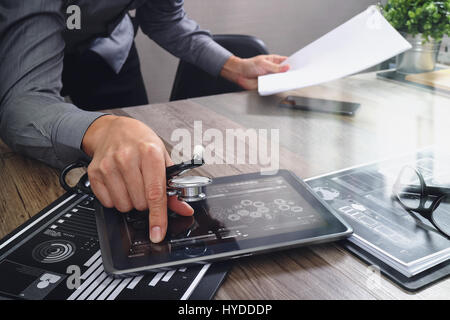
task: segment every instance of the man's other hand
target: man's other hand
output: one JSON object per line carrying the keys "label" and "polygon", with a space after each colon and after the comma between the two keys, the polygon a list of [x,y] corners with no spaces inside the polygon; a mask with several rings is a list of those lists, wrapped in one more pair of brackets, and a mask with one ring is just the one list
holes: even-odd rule
{"label": "man's other hand", "polygon": [[93,122],[86,132],[82,142],[82,149],[93,158],[88,168],[88,174],[93,192],[102,205],[109,208],[114,207],[121,212],[128,212],[134,208],[138,210],[149,210],[150,240],[155,243],[162,241],[165,236],[167,228],[167,206],[178,214],[187,216],[193,214],[193,209],[186,203],[179,201],[174,197],[167,198],[166,191],[166,177],[165,172],[166,166],[173,165],[162,141],[150,128],[138,120],[110,115],[105,115]]}
{"label": "man's other hand", "polygon": [[221,76],[236,83],[245,89],[249,90],[258,89],[258,76],[267,75],[265,74],[285,72],[289,70],[289,65],[281,65],[287,58],[287,57],[276,55],[260,55],[255,57],[246,59],[239,58],[235,56],[231,56],[227,61],[221,71]]}

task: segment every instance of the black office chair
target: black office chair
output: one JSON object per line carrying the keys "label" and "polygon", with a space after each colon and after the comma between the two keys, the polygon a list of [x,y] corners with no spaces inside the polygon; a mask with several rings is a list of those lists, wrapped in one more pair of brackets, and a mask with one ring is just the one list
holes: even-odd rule
{"label": "black office chair", "polygon": [[[184,61],[180,61],[176,74],[170,98],[170,101],[185,99],[210,95],[226,93],[244,91],[241,87],[221,77],[214,77],[197,67]],[[267,49],[263,41],[252,36],[242,35],[214,35],[212,39],[235,55],[242,58],[248,58],[268,53]]]}

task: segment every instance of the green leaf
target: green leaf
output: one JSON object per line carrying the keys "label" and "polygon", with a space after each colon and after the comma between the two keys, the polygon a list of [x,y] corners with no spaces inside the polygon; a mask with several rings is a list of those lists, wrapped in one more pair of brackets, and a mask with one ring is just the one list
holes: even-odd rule
{"label": "green leaf", "polygon": [[384,6],[382,11],[387,20],[398,30],[412,34],[422,33],[424,39],[434,38],[439,41],[445,35],[450,35],[450,0],[432,1],[434,0],[388,0]]}

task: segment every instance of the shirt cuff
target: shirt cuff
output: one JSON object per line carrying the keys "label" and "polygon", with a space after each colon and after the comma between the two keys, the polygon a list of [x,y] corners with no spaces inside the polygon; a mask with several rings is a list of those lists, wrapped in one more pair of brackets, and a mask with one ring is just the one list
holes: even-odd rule
{"label": "shirt cuff", "polygon": [[200,66],[207,72],[216,77],[219,76],[222,69],[227,60],[233,55],[231,52],[224,48],[214,41],[210,41],[205,47],[202,52],[198,60]]}
{"label": "shirt cuff", "polygon": [[79,160],[91,161],[90,157],[81,149],[82,141],[85,134],[90,125],[97,119],[102,116],[106,115],[105,113],[97,112],[90,112],[79,110],[75,110],[70,112],[64,113],[57,123],[54,126],[52,132],[52,142],[55,153],[59,161],[65,164]]}

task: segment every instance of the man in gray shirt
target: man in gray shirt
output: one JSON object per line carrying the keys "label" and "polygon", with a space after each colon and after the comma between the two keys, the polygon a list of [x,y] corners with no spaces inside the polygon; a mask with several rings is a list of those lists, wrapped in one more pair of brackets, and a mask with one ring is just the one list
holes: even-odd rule
{"label": "man in gray shirt", "polygon": [[[162,142],[153,130],[137,120],[81,110],[74,105],[66,102],[61,96],[63,63],[65,54],[80,53],[90,50],[100,55],[116,73],[120,71],[132,47],[133,38],[129,36],[130,28],[127,12],[136,8],[136,18],[144,33],[174,55],[198,66],[213,75],[220,75],[239,84],[246,89],[256,89],[257,77],[262,74],[286,71],[288,67],[280,65],[286,58],[274,55],[243,59],[236,57],[213,41],[208,32],[201,30],[195,22],[187,18],[183,8],[183,0],[34,0],[30,1],[0,0],[0,138],[14,150],[58,168],[79,159],[92,159],[88,171],[92,189],[99,201],[106,207],[115,207],[123,213],[134,208],[141,210],[150,209],[150,237],[153,242],[160,242],[165,236],[167,225],[167,206],[181,215],[190,215],[194,213],[190,206],[173,198],[166,198],[165,167],[173,164]],[[66,7],[75,4],[81,9],[81,30],[70,30],[66,28]]]}

